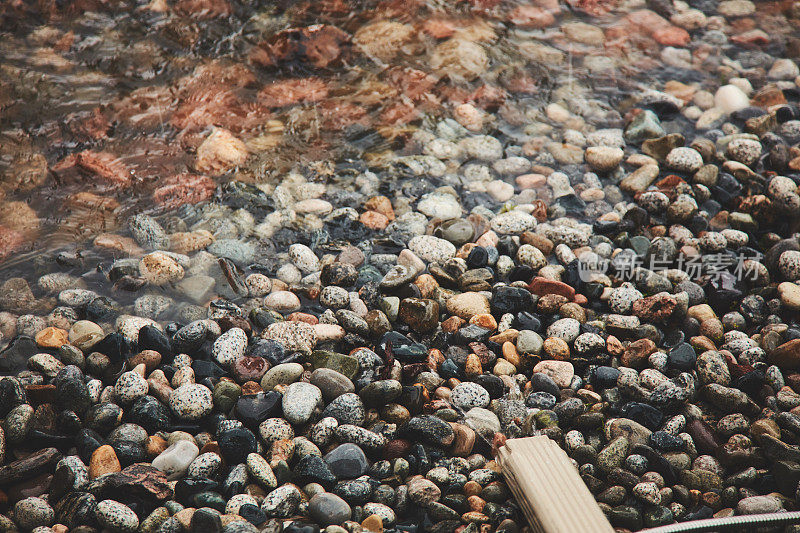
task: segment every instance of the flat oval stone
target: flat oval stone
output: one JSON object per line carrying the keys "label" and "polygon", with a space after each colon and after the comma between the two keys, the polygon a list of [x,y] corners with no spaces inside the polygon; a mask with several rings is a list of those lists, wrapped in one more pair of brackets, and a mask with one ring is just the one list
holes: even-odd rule
{"label": "flat oval stone", "polygon": [[346,376],[335,370],[327,368],[318,368],[310,375],[310,382],[321,390],[324,399],[329,402],[341,395],[354,392],[355,388],[352,381]]}
{"label": "flat oval stone", "polygon": [[322,401],[322,393],[318,387],[309,383],[300,382],[296,382],[287,387],[282,400],[282,406],[284,415],[289,422],[293,424],[300,425],[305,424],[310,418],[316,408]]}
{"label": "flat oval stone", "polygon": [[114,500],[103,500],[97,504],[97,518],[101,525],[113,531],[128,532],[133,532],[137,531],[139,524],[139,520],[136,514],[127,506]]}
{"label": "flat oval stone", "polygon": [[339,479],[351,479],[358,478],[366,472],[369,466],[369,463],[366,456],[361,448],[354,444],[350,443],[346,443],[340,445],[324,456],[324,460],[328,465],[332,473]]}
{"label": "flat oval stone", "polygon": [[430,415],[423,415],[411,419],[405,429],[406,434],[412,437],[434,445],[443,446],[448,446],[453,442],[455,435],[452,428],[448,423],[441,419]]}
{"label": "flat oval stone", "polygon": [[308,511],[311,517],[318,523],[324,526],[341,524],[350,519],[352,511],[349,505],[340,497],[332,493],[325,492],[314,496],[309,502],[309,506]]}

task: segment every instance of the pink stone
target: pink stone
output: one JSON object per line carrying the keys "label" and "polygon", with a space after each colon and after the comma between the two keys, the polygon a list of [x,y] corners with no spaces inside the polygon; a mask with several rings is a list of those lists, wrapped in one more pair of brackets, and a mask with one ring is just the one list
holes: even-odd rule
{"label": "pink stone", "polygon": [[561,388],[568,388],[574,375],[574,368],[572,364],[566,361],[546,360],[537,363],[533,370],[534,373],[541,372],[547,375]]}
{"label": "pink stone", "polygon": [[515,180],[517,185],[522,189],[530,189],[543,187],[546,183],[546,176],[539,174],[522,174],[524,175],[517,176]]}

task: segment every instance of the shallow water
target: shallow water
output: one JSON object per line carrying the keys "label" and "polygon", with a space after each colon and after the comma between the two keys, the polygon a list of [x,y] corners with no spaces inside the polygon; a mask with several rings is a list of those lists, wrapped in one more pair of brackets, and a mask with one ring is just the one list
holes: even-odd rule
{"label": "shallow water", "polygon": [[[488,133],[523,143],[536,116],[551,101],[569,101],[570,90],[584,102],[587,95],[603,107],[585,110],[584,117],[598,128],[620,126],[627,99],[632,92],[670,78],[702,82],[702,72],[659,67],[657,46],[650,49],[599,47],[580,36],[565,37],[564,28],[587,22],[600,29],[618,25],[626,13],[644,6],[631,3],[595,18],[564,3],[557,22],[542,30],[514,24],[516,4],[489,2],[307,2],[293,3],[208,1],[156,2],[123,2],[17,3],[9,0],[0,4],[0,110],[0,173],[6,202],[23,202],[31,209],[15,214],[26,219],[25,245],[4,259],[3,276],[30,272],[30,263],[48,263],[56,252],[92,254],[87,243],[100,232],[115,232],[131,214],[142,212],[161,214],[170,208],[153,204],[152,193],[172,176],[193,171],[194,151],[213,125],[227,128],[247,143],[252,152],[244,166],[213,177],[218,185],[234,179],[267,184],[293,168],[316,180],[354,189],[354,174],[338,171],[348,164],[383,171],[393,154],[419,153],[410,139],[414,130],[448,115],[455,104],[469,100],[502,117]],[[98,178],[96,172],[69,159],[86,151],[108,153],[128,179],[123,185]],[[268,88],[274,81],[291,80],[295,94]],[[441,46],[446,42],[468,43],[456,54]],[[18,178],[27,164],[29,180]],[[603,68],[602,57],[607,57],[611,68]],[[325,26],[303,31],[313,23]],[[97,196],[80,198],[85,191]]]}

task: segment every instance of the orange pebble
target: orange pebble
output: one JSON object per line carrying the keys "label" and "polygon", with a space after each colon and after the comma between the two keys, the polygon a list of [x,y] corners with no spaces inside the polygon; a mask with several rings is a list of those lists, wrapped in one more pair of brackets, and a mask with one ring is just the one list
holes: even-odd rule
{"label": "orange pebble", "polygon": [[360,215],[359,219],[361,223],[371,229],[378,230],[386,229],[390,221],[386,216],[375,211],[366,211]]}
{"label": "orange pebble", "polygon": [[374,533],[382,533],[383,529],[383,522],[381,518],[376,514],[372,514],[363,520],[361,524],[365,529]]}
{"label": "orange pebble", "polygon": [[472,316],[469,321],[470,324],[477,325],[481,327],[492,331],[497,328],[497,323],[495,318],[491,314],[485,313],[487,314],[477,314]]}

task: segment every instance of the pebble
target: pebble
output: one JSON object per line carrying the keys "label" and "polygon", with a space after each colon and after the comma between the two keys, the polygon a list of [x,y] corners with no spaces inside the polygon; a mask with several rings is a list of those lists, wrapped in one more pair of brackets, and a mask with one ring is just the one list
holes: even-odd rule
{"label": "pebble", "polygon": [[302,322],[278,322],[269,325],[262,335],[262,338],[276,341],[281,344],[286,351],[291,351],[310,352],[317,342],[315,329],[311,326]]}
{"label": "pebble", "polygon": [[241,328],[233,327],[218,337],[214,342],[212,348],[212,356],[220,365],[229,366],[245,355],[248,344],[247,334]]}
{"label": "pebble", "polygon": [[256,453],[249,453],[246,460],[247,471],[252,478],[268,490],[276,489],[277,485],[277,480],[273,471],[268,462],[262,457]]}
{"label": "pebble", "polygon": [[283,313],[288,313],[299,310],[301,306],[300,300],[297,295],[289,291],[276,291],[271,293],[264,298],[264,305],[267,309]]}
{"label": "pebble", "polygon": [[303,273],[306,274],[319,271],[320,267],[319,259],[309,247],[302,244],[293,244],[288,248],[289,257],[294,265]]}
{"label": "pebble", "polygon": [[782,503],[776,497],[768,496],[750,496],[739,501],[736,508],[737,514],[746,515],[768,513],[773,513],[781,511],[783,507]]}
{"label": "pebble", "polygon": [[624,152],[621,148],[606,146],[594,146],[586,149],[585,154],[585,158],[588,164],[595,170],[599,172],[608,172],[614,170],[621,162],[624,156]]}
{"label": "pebble", "polygon": [[790,281],[800,280],[800,251],[787,250],[780,255],[778,261],[778,268],[780,272],[784,277],[786,279]]}
{"label": "pebble", "polygon": [[476,383],[464,382],[453,388],[450,398],[450,402],[458,409],[466,411],[474,407],[488,407],[490,400],[490,395],[485,389]]}
{"label": "pebble", "polygon": [[261,388],[267,391],[272,390],[276,385],[283,384],[289,384],[294,382],[299,379],[303,372],[303,366],[298,363],[283,363],[271,368],[266,372],[261,381]]}
{"label": "pebble", "polygon": [[413,479],[408,482],[408,496],[411,501],[418,505],[425,506],[429,505],[434,502],[439,500],[441,496],[441,491],[437,485],[428,479],[422,478],[416,478],[418,479]]}
{"label": "pebble", "polygon": [[448,312],[465,320],[470,320],[474,315],[489,314],[491,311],[490,304],[488,298],[480,293],[472,292],[466,292],[450,297],[447,301],[446,305]]}
{"label": "pebble", "polygon": [[34,530],[37,528],[53,526],[55,518],[55,512],[45,499],[34,497],[30,497],[19,500],[14,506],[14,516],[19,527],[25,530]]}
{"label": "pebble", "polygon": [[531,215],[522,211],[516,210],[503,213],[498,215],[491,220],[491,228],[500,235],[515,234],[519,234],[535,228],[537,224],[536,219]]}
{"label": "pebble", "polygon": [[199,456],[199,449],[195,443],[188,440],[179,440],[165,449],[153,460],[152,465],[159,470],[165,473],[168,479],[180,479],[192,463]]}
{"label": "pebble", "polygon": [[673,149],[667,154],[666,161],[671,168],[681,172],[692,173],[700,169],[703,165],[702,155],[694,149],[687,147],[678,147]]}
{"label": "pebble", "polygon": [[716,107],[720,109],[725,113],[729,114],[747,107],[750,105],[750,101],[746,94],[738,87],[731,84],[720,86],[714,96],[714,102]]}
{"label": "pebble", "polygon": [[408,248],[418,257],[424,261],[432,263],[443,263],[455,255],[456,249],[453,244],[443,239],[427,235],[420,235],[411,239],[408,244]]}
{"label": "pebble", "polygon": [[283,411],[284,415],[289,422],[296,425],[301,425],[308,422],[315,409],[322,401],[322,393],[318,387],[309,383],[300,382],[296,382],[289,385],[284,392],[282,402]]}
{"label": "pebble", "polygon": [[212,392],[204,385],[198,384],[186,383],[172,391],[169,395],[169,406],[172,412],[179,418],[185,420],[196,420],[200,419],[209,413],[213,408]]}
{"label": "pebble", "polygon": [[113,531],[128,532],[132,532],[137,531],[139,524],[139,520],[136,514],[127,506],[117,501],[108,499],[97,503],[97,509],[96,513],[98,522],[103,526]]}
{"label": "pebble", "polygon": [[308,511],[311,517],[319,524],[325,526],[342,524],[351,518],[352,514],[351,507],[340,497],[327,491],[312,497],[308,503]]}
{"label": "pebble", "polygon": [[303,495],[299,488],[292,484],[286,484],[277,488],[266,495],[261,504],[261,508],[269,517],[286,518],[290,517],[296,510],[303,500]]}
{"label": "pebble", "polygon": [[149,389],[149,384],[137,371],[130,371],[122,374],[116,382],[114,389],[115,394],[121,403],[125,404],[129,404],[146,395]]}
{"label": "pebble", "polygon": [[132,234],[137,243],[144,248],[151,250],[165,249],[169,249],[169,237],[163,228],[152,218],[143,214],[137,214],[130,218],[129,225]]}
{"label": "pebble", "polygon": [[139,271],[144,280],[153,285],[161,286],[180,281],[184,276],[184,268],[172,257],[164,253],[158,252],[154,252],[144,256],[139,263]]}
{"label": "pebble", "polygon": [[433,192],[423,195],[417,205],[417,210],[422,213],[430,217],[436,217],[445,220],[455,219],[460,217],[462,213],[462,208],[457,198],[450,194],[444,193]]}
{"label": "pebble", "polygon": [[354,444],[350,443],[346,443],[338,446],[325,455],[324,459],[330,470],[338,479],[355,479],[365,474],[369,466],[369,461],[361,448]]}

